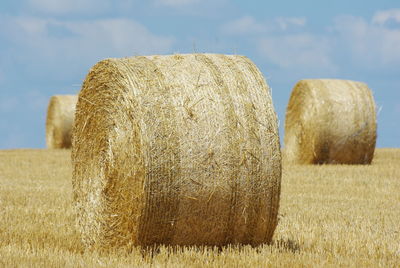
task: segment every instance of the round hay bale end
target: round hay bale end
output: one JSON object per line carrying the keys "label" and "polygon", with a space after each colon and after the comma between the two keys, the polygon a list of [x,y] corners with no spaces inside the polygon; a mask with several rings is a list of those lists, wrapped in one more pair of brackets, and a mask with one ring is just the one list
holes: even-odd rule
{"label": "round hay bale end", "polygon": [[287,109],[285,125],[285,157],[289,162],[301,164],[370,164],[373,158],[377,136],[376,131],[377,127],[376,118],[375,104],[371,90],[364,83],[345,80],[323,79],[300,80],[295,86],[292,92]]}
{"label": "round hay bale end", "polygon": [[46,123],[46,142],[47,148],[52,149],[71,148],[71,135],[73,123],[75,115],[75,107],[79,96],[73,95],[58,95],[56,96],[51,96],[48,107]]}
{"label": "round hay bale end", "polygon": [[88,247],[106,249],[123,246],[178,245],[207,245],[220,246],[239,243],[256,245],[270,242],[276,226],[280,195],[281,159],[277,119],[273,106],[269,89],[261,73],[250,60],[242,56],[207,54],[187,54],[187,55],[153,56],[103,60],[92,67],[84,82],[78,99],[72,152],[73,172],[73,192],[78,224],[84,244]]}

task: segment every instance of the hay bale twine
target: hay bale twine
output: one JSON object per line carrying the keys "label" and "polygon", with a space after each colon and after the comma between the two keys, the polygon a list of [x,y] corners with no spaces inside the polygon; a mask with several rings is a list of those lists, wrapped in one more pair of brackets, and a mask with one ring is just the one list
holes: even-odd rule
{"label": "hay bale twine", "polygon": [[56,96],[51,96],[48,107],[46,123],[46,140],[47,148],[51,149],[70,148],[71,146],[71,135],[73,123],[75,115],[75,107],[79,96],[73,95],[58,95]]}
{"label": "hay bale twine", "polygon": [[79,227],[85,246],[106,249],[117,246],[136,245],[144,246],[161,244],[174,245],[213,245],[218,246],[241,243],[254,245],[270,242],[276,226],[280,192],[281,160],[277,121],[268,87],[261,73],[250,60],[242,56],[206,54],[188,54],[182,55],[137,57],[118,59],[106,59],[96,64],[87,75],[78,99],[72,151],[74,200]]}
{"label": "hay bale twine", "polygon": [[373,158],[376,141],[376,118],[375,105],[372,93],[366,84],[359,82],[345,80],[323,79],[300,80],[295,86],[292,92],[287,109],[285,125],[285,154],[288,161],[301,164],[321,164],[325,163],[348,164],[370,164]]}

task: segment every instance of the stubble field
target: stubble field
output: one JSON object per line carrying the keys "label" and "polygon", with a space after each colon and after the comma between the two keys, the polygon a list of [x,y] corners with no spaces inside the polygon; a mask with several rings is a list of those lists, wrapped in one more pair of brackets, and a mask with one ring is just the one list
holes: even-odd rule
{"label": "stubble field", "polygon": [[72,196],[70,150],[22,150],[0,151],[0,267],[166,267],[240,267],[244,266],[259,267],[400,267],[400,149],[377,149],[373,164],[369,166],[341,166],[337,165],[311,166],[291,166],[283,163],[283,171],[280,213],[280,219],[272,244],[253,248],[246,246],[217,249],[209,248],[174,248],[162,247],[154,254],[138,249],[128,253],[124,252],[102,253],[84,250],[80,242],[79,235],[75,229],[74,216],[71,204]]}

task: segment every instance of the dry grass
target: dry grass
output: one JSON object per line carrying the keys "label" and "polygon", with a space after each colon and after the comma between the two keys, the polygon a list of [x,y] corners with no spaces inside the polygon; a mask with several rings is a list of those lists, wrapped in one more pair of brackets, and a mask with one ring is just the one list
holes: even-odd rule
{"label": "dry grass", "polygon": [[75,228],[71,205],[72,194],[71,179],[70,150],[32,150],[0,151],[0,267],[130,267],[134,266],[205,267],[261,266],[300,267],[396,267],[400,262],[400,149],[378,149],[372,166],[289,166],[284,163],[283,170],[280,221],[273,240],[273,245],[255,248],[245,247],[240,249],[234,248],[211,249],[191,248],[179,248],[173,251],[169,248],[161,248],[159,252],[151,256],[136,250],[128,254],[120,252],[106,254],[84,251]]}

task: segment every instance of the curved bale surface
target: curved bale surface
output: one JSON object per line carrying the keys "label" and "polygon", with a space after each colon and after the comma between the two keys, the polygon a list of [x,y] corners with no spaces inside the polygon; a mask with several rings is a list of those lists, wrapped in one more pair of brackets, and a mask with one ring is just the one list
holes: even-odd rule
{"label": "curved bale surface", "polygon": [[280,191],[281,169],[281,159],[277,119],[272,102],[269,89],[261,73],[250,60],[242,56],[203,54],[137,57],[118,59],[106,59],[96,64],[88,74],[79,95],[74,132],[72,157],[73,167],[73,191],[78,223],[84,244],[89,247],[107,249],[119,246],[144,246],[161,244],[174,245],[212,245],[219,246],[239,243],[256,245],[270,242],[277,223]]}
{"label": "curved bale surface", "polygon": [[373,158],[377,136],[376,131],[377,127],[376,120],[375,103],[371,91],[365,83],[344,80],[322,79],[314,79],[312,80],[301,80],[295,86],[292,92],[287,109],[285,125],[285,155],[289,162],[301,164],[322,164],[326,163],[339,164],[370,164]]}
{"label": "curved bale surface", "polygon": [[74,95],[59,95],[55,96],[51,96],[48,107],[46,123],[46,142],[47,148],[52,149],[71,148],[71,135],[75,114],[75,109],[78,98],[78,96]]}

